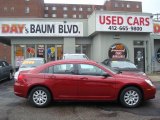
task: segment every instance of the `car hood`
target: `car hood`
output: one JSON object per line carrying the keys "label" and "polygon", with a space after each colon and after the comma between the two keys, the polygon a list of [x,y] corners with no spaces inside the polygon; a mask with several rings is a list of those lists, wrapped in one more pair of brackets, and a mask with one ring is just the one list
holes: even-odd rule
{"label": "car hood", "polygon": [[140,79],[144,79],[142,80],[147,79],[148,79],[150,78],[146,75],[141,74],[134,72],[128,72],[124,71],[124,72],[117,74],[116,75],[117,78],[124,78],[137,79],[137,78]]}
{"label": "car hood", "polygon": [[133,73],[140,74],[146,76],[146,74],[138,69],[136,68],[116,68],[116,70],[124,72],[129,72],[133,74]]}
{"label": "car hood", "polygon": [[19,70],[15,73],[14,78],[15,79],[17,79],[19,74],[21,71],[25,71],[34,69],[34,67],[30,68],[19,68]]}

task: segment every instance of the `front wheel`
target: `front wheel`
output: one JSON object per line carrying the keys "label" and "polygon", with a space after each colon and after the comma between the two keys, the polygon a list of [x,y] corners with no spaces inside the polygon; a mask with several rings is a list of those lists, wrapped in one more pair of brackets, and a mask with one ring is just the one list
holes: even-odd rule
{"label": "front wheel", "polygon": [[29,101],[33,106],[38,107],[47,107],[51,101],[51,95],[49,91],[47,91],[49,90],[43,87],[35,87],[37,88],[32,89],[29,96]]}
{"label": "front wheel", "polygon": [[120,94],[120,101],[123,106],[130,108],[138,107],[142,101],[142,94],[140,90],[138,88],[134,87],[128,87],[123,90],[122,91]]}

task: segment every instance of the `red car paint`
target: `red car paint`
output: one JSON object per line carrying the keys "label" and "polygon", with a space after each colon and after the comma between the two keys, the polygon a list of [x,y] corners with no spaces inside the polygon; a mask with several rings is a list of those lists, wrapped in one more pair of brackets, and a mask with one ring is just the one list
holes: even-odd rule
{"label": "red car paint", "polygon": [[[143,100],[146,100],[151,99],[155,97],[156,89],[154,86],[151,86],[145,82],[145,79],[150,79],[145,76],[126,72],[122,73],[115,73],[108,69],[104,66],[97,63],[93,61],[87,60],[60,60],[58,61],[50,62],[40,66],[30,71],[25,73],[26,72],[20,73],[20,74],[17,81],[15,81],[14,88],[14,93],[18,96],[27,98],[29,94],[31,89],[37,86],[43,86],[47,88],[48,88],[51,93],[54,100],[66,100],[79,101],[83,100],[104,101],[114,101],[118,99],[120,92],[124,87],[129,86],[135,86],[139,88],[142,91],[143,95]],[[58,65],[60,64],[89,64],[95,66],[96,66],[104,71],[110,75],[107,77],[102,76],[82,75],[77,74],[79,73],[73,74],[53,74],[42,72],[51,66]]]}

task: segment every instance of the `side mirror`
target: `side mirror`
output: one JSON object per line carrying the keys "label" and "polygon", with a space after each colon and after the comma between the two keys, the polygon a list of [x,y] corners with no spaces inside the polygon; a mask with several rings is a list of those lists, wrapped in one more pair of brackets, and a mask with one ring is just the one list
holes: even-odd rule
{"label": "side mirror", "polygon": [[105,73],[101,75],[105,78],[110,77],[110,75],[106,73]]}

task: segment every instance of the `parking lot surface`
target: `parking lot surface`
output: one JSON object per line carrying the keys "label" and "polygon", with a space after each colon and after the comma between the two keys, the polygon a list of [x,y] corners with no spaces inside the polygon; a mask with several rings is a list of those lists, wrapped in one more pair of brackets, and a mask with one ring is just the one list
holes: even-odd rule
{"label": "parking lot surface", "polygon": [[14,82],[13,80],[11,81],[0,82],[0,120],[107,120],[156,120],[160,120],[160,82],[158,81],[153,81],[157,88],[157,91],[156,98],[143,103],[140,107],[132,109],[124,108],[122,106],[115,102],[54,102],[47,108],[35,108],[30,105],[26,99],[15,96],[13,90],[13,86]]}

